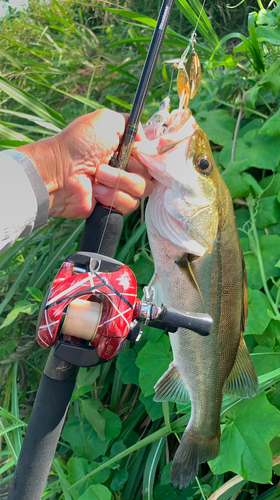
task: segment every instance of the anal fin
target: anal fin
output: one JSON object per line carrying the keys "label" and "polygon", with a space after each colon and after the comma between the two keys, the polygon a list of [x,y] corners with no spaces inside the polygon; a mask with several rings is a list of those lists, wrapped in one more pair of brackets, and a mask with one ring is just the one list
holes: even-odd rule
{"label": "anal fin", "polygon": [[167,401],[185,404],[189,403],[190,397],[188,390],[183,382],[181,376],[177,367],[174,363],[171,363],[168,369],[159,380],[155,386],[156,393],[154,397],[154,401],[158,402]]}
{"label": "anal fin", "polygon": [[252,397],[256,395],[258,391],[258,381],[244,338],[242,333],[241,335],[240,342],[236,358],[233,367],[229,376],[225,382],[223,392],[228,395],[233,396],[244,398],[248,398]]}

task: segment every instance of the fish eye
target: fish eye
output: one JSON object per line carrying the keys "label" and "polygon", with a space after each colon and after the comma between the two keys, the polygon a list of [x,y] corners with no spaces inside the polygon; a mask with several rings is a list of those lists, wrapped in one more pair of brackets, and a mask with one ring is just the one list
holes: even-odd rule
{"label": "fish eye", "polygon": [[206,155],[201,155],[196,159],[195,164],[195,165],[198,171],[205,175],[210,175],[213,169],[213,164],[210,158]]}

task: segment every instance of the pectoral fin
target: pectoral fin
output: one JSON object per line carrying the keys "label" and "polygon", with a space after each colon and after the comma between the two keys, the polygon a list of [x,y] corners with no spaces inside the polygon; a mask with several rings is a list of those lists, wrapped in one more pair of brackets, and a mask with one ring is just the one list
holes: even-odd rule
{"label": "pectoral fin", "polygon": [[258,391],[258,380],[242,333],[241,338],[235,362],[229,376],[225,382],[223,392],[228,395],[233,396],[244,398],[252,397],[256,395]]}
{"label": "pectoral fin", "polygon": [[156,393],[154,397],[154,401],[158,402],[167,401],[179,403],[183,404],[187,404],[190,400],[189,392],[183,382],[177,366],[171,363],[168,370],[164,374],[159,380],[155,386]]}

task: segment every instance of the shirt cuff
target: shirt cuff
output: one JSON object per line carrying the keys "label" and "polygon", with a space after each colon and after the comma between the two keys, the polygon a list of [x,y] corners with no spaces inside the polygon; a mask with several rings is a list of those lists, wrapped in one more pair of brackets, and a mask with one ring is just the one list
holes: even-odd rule
{"label": "shirt cuff", "polygon": [[50,203],[49,194],[47,189],[41,177],[32,161],[26,155],[22,153],[17,150],[12,149],[8,149],[3,152],[8,155],[14,159],[21,167],[25,173],[34,192],[36,198],[37,204],[37,213],[35,218],[34,223],[33,229],[40,227],[47,223],[49,212],[49,207]]}

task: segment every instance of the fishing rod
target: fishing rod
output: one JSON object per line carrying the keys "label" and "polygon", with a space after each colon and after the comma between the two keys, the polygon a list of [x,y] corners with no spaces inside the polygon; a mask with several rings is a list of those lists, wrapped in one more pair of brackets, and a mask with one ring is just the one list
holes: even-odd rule
{"label": "fishing rod", "polygon": [[[7,500],[41,500],[71,398],[74,388],[79,367],[55,355],[55,347],[52,347],[39,386],[29,423]],[[144,107],[149,87],[163,39],[165,34],[174,0],[163,0],[156,26],[142,72],[134,100],[129,120],[126,127],[117,161],[117,166],[122,169],[126,168]],[[86,222],[80,248],[82,252],[99,252],[109,257],[113,257],[119,240],[122,228],[122,216],[116,211],[97,205],[92,214]],[[48,293],[40,311],[44,314],[44,310],[48,297]],[[105,270],[110,266],[110,258],[105,265]],[[78,347],[76,354],[78,358]]]}

